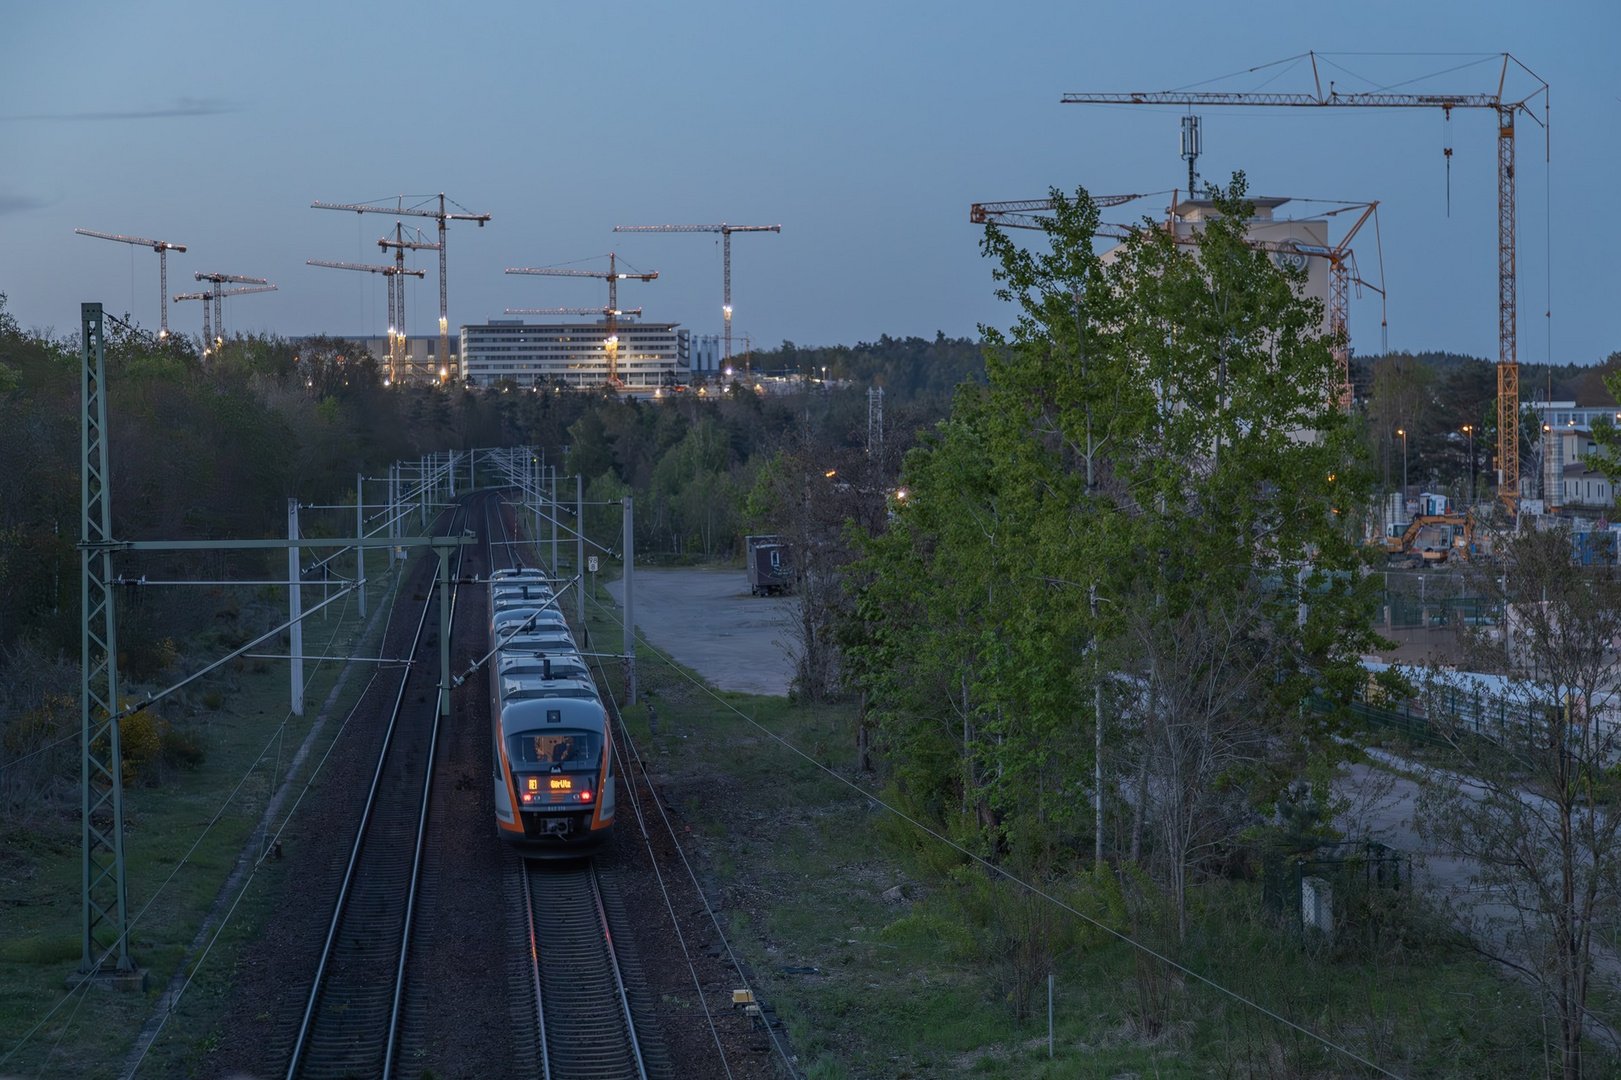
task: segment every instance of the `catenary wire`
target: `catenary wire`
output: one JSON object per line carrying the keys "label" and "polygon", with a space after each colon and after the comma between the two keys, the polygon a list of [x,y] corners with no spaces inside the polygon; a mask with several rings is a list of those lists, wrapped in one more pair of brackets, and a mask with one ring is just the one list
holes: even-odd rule
{"label": "catenary wire", "polygon": [[[845,786],[987,869],[1077,917],[1144,954],[1330,1049],[1393,1080],[1406,1080],[1401,1076],[1312,1030],[1279,1014],[1206,976],[1170,958],[1103,922],[1084,913],[959,844],[820,762],[740,710],[667,656],[637,631],[635,637],[667,665],[727,709],[772,740]],[[624,625],[619,615],[599,602],[597,606],[612,620]]]}

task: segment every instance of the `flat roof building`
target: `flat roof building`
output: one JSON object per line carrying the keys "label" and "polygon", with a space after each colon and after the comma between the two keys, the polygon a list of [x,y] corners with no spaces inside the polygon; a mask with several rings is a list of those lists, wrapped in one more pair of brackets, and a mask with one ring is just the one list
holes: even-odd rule
{"label": "flat roof building", "polygon": [[[605,321],[590,323],[527,323],[521,319],[493,319],[484,324],[465,325],[461,328],[459,354],[462,360],[462,377],[472,386],[493,386],[509,380],[519,386],[554,385],[585,387],[608,384],[607,329]],[[626,388],[655,388],[687,382],[690,367],[690,335],[673,323],[619,321],[617,328],[617,373]]]}

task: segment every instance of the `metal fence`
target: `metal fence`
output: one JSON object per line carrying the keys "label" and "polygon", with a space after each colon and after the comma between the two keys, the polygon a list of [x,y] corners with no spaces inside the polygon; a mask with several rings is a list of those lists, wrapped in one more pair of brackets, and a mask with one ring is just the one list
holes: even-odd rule
{"label": "metal fence", "polygon": [[1367,896],[1376,890],[1399,891],[1411,884],[1411,856],[1370,839],[1358,841],[1325,842],[1316,846],[1310,853],[1266,855],[1262,867],[1262,906],[1294,931],[1304,935],[1308,928],[1330,936],[1362,907]]}

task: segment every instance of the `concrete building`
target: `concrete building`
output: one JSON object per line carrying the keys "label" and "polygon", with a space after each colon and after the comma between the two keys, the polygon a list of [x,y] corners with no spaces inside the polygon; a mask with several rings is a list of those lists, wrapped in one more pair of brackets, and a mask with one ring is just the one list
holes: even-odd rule
{"label": "concrete building", "polygon": [[1524,409],[1537,415],[1542,432],[1540,483],[1544,503],[1549,510],[1561,508],[1608,508],[1615,506],[1613,486],[1603,473],[1588,466],[1588,457],[1597,446],[1591,432],[1594,423],[1605,420],[1621,428],[1621,407],[1605,394],[1606,400],[1548,400],[1523,402]]}
{"label": "concrete building", "polygon": [[[450,355],[447,362],[441,363],[438,355],[439,339],[437,334],[406,336],[406,365],[400,376],[404,381],[438,381],[442,378],[454,378],[457,372],[458,358],[457,338],[450,337]],[[364,345],[386,374],[388,361],[389,340],[386,335],[352,338],[357,342]]]}
{"label": "concrete building", "polygon": [[[1309,248],[1330,247],[1328,222],[1324,219],[1281,219],[1276,216],[1277,209],[1291,200],[1286,197],[1269,197],[1257,196],[1248,200],[1255,209],[1247,230],[1248,239],[1287,246],[1296,244]],[[1329,294],[1329,263],[1327,259],[1302,252],[1293,253],[1280,251],[1271,256],[1276,264],[1305,270],[1306,276],[1304,295],[1318,300],[1324,304],[1323,334],[1328,332],[1327,310]],[[1172,208],[1174,230],[1178,236],[1189,237],[1202,230],[1206,222],[1219,215],[1211,199],[1183,199]]]}
{"label": "concrete building", "polygon": [[[602,386],[607,384],[606,321],[587,323],[527,323],[521,319],[492,319],[488,323],[463,326],[460,331],[460,356],[464,359],[461,375],[472,386],[493,386],[507,380],[521,387],[541,385]],[[687,382],[690,369],[690,334],[673,323],[624,321],[618,323],[617,363],[619,378],[628,389],[650,389]]]}
{"label": "concrete building", "polygon": [[691,339],[691,371],[696,374],[701,373],[706,375],[720,372],[722,365],[722,337],[718,335],[693,335]]}

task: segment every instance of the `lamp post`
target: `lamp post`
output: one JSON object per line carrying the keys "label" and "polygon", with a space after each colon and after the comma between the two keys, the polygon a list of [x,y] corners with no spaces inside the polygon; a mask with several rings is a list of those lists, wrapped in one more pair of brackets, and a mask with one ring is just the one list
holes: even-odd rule
{"label": "lamp post", "polygon": [[1406,503],[1408,496],[1408,437],[1404,429],[1398,429],[1397,434],[1403,438],[1403,481],[1402,490],[1403,512],[1406,511]]}
{"label": "lamp post", "polygon": [[1475,459],[1473,447],[1474,443],[1474,425],[1465,425],[1462,430],[1469,438],[1469,464],[1471,483],[1470,506],[1474,505],[1476,497],[1476,476]]}

